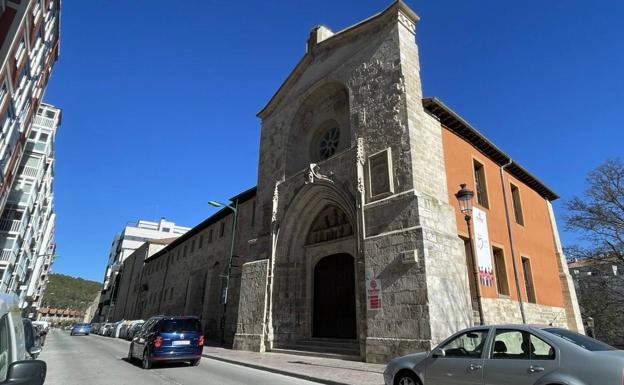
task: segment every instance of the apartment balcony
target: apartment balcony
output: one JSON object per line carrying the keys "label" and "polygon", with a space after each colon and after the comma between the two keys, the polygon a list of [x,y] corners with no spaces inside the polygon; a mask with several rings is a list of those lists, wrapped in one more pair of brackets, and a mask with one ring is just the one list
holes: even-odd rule
{"label": "apartment balcony", "polygon": [[20,220],[0,219],[0,232],[18,233],[20,232],[22,225],[22,221]]}
{"label": "apartment balcony", "polygon": [[37,115],[34,116],[33,124],[36,125],[52,129],[55,129],[57,124],[56,123],[56,119],[48,118],[43,116]]}
{"label": "apartment balcony", "polygon": [[26,145],[26,151],[31,152],[39,153],[40,154],[44,154],[49,157],[52,157],[53,155],[52,147],[49,143],[28,141]]}
{"label": "apartment balcony", "polygon": [[17,255],[14,249],[5,249],[1,251],[0,256],[0,265],[6,265],[14,263],[16,259]]}

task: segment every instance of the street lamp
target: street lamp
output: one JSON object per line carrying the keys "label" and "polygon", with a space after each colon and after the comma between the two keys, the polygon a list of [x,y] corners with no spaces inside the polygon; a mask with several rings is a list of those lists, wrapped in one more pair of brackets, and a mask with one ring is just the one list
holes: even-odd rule
{"label": "street lamp", "polygon": [[225,286],[223,296],[223,309],[222,316],[220,321],[221,335],[221,344],[224,345],[225,343],[225,327],[228,297],[231,274],[235,241],[235,237],[237,218],[238,200],[236,200],[233,206],[228,204],[224,204],[217,201],[211,201],[207,202],[212,206],[217,207],[224,207],[228,208],[232,211],[234,215],[232,227],[231,238],[230,252],[229,257],[227,268],[227,273],[224,278],[225,278]]}
{"label": "street lamp", "polygon": [[476,292],[478,309],[480,324],[484,325],[484,317],[482,305],[480,284],[477,259],[476,257],[471,228],[471,222],[473,207],[474,192],[466,187],[466,184],[460,184],[461,189],[454,195],[458,201],[461,213],[464,214],[464,218],[467,224],[468,234],[471,254],[473,263],[473,268],[474,280],[476,288]]}

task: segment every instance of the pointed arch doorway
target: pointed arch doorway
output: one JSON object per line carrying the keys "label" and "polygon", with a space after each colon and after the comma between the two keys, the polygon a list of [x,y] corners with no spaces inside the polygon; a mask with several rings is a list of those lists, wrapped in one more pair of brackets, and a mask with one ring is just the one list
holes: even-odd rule
{"label": "pointed arch doorway", "polygon": [[327,256],[321,259],[314,268],[313,297],[313,337],[318,338],[351,339],[357,339],[356,302],[355,285],[354,259],[350,254],[340,253]]}

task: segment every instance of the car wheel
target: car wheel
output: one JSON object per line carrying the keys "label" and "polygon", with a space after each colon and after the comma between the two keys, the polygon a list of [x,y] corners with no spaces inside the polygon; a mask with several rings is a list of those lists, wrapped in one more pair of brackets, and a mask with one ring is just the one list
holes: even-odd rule
{"label": "car wheel", "polygon": [[198,366],[200,362],[200,359],[194,359],[196,360],[191,360],[190,363],[191,366]]}
{"label": "car wheel", "polygon": [[420,382],[417,377],[412,373],[407,371],[403,371],[396,374],[394,384],[397,385],[420,385]]}
{"label": "car wheel", "polygon": [[131,344],[129,348],[128,354],[127,356],[127,360],[131,362],[133,359],[134,358],[132,354],[133,349],[133,345]]}
{"label": "car wheel", "polygon": [[149,351],[146,349],[144,350],[142,361],[142,368],[147,370],[152,368],[152,362],[149,356]]}

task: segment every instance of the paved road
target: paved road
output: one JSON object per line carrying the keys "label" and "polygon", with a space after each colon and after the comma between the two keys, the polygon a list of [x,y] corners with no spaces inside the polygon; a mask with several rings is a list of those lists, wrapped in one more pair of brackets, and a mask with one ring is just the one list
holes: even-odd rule
{"label": "paved road", "polygon": [[130,343],[124,340],[94,335],[86,336],[70,336],[67,332],[52,330],[47,337],[43,352],[39,357],[48,363],[48,372],[45,385],[192,385],[196,384],[207,385],[281,385],[285,384],[304,385],[312,385],[316,383],[203,358],[198,367],[191,367],[185,364],[160,365],[150,370],[144,370],[136,363],[130,363],[125,360]]}

